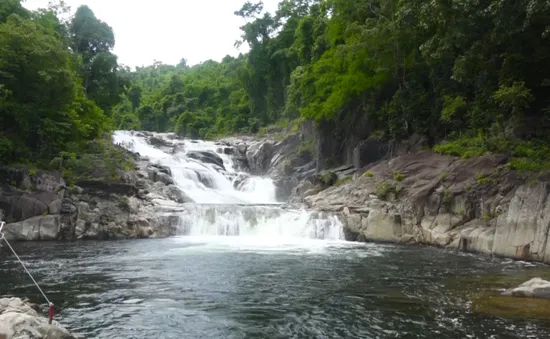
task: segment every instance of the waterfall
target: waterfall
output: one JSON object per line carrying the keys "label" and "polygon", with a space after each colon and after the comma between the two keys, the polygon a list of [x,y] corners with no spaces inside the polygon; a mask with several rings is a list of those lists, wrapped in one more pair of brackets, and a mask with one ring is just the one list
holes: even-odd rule
{"label": "waterfall", "polygon": [[302,209],[290,209],[276,201],[276,188],[271,178],[251,175],[243,170],[237,147],[214,142],[182,138],[170,133],[160,133],[125,131],[116,131],[113,136],[114,143],[118,144],[148,160],[154,164],[164,166],[170,169],[174,183],[193,200],[194,204],[181,204],[184,211],[179,214],[180,222],[180,234],[187,236],[221,236],[295,238],[337,240],[343,239],[342,225],[336,217],[322,213],[309,212]]}

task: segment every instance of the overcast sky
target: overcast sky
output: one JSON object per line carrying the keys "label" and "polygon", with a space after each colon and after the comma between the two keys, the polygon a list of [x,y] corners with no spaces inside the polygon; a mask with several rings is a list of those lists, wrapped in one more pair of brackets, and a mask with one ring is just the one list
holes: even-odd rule
{"label": "overcast sky", "polygon": [[[210,59],[219,61],[226,55],[238,55],[239,51],[232,45],[241,35],[239,27],[244,23],[243,19],[236,16],[232,13],[239,9],[246,0],[65,0],[73,12],[81,5],[87,4],[99,19],[108,23],[114,30],[116,42],[114,51],[119,57],[119,62],[132,67],[152,64],[154,60],[161,61],[168,64],[177,64],[181,58],[186,58],[191,65]],[[45,8],[50,0],[24,0],[24,6],[30,9]],[[263,0],[265,9],[272,13],[276,10],[279,0]],[[247,48],[241,47],[240,52],[246,52]]]}

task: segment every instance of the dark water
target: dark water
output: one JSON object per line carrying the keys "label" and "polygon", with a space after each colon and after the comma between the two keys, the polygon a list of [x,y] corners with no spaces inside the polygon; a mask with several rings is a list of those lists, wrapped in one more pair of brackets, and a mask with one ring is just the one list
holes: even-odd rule
{"label": "dark water", "polygon": [[[57,320],[81,337],[93,338],[550,338],[550,326],[546,320],[502,318],[472,311],[471,297],[477,293],[498,293],[485,281],[487,276],[510,276],[526,270],[530,264],[429,248],[366,244],[312,242],[283,246],[251,239],[229,238],[174,238],[170,239],[120,242],[48,243],[18,245],[17,249],[58,309]],[[0,295],[28,296],[35,302],[43,302],[28,279],[8,254],[3,252],[0,258]]]}

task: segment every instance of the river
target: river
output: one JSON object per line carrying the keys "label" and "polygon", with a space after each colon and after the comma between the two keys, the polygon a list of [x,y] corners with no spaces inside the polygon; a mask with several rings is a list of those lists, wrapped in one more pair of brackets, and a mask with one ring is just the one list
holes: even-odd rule
{"label": "river", "polygon": [[[58,309],[57,320],[83,338],[520,338],[546,338],[550,336],[550,327],[547,322],[518,318],[509,319],[474,312],[471,307],[471,294],[494,288],[483,278],[487,276],[509,276],[532,268],[530,264],[431,248],[309,240],[281,243],[261,239],[234,237],[176,237],[167,239],[112,242],[52,243],[21,243],[16,247]],[[37,291],[15,261],[11,257],[0,262],[0,294],[30,297],[34,301],[43,303]],[[468,284],[460,283],[461,278],[467,277]]]}
{"label": "river", "polygon": [[[270,178],[250,175],[236,164],[235,151],[214,142],[179,139],[167,134],[148,134],[118,131],[113,140],[157,164],[169,168],[175,184],[196,203],[178,205],[179,236],[163,239],[103,242],[76,242],[20,243],[15,247],[57,308],[56,319],[81,338],[516,338],[550,338],[548,317],[532,317],[541,309],[550,309],[550,304],[529,304],[530,314],[509,312],[509,304],[499,307],[490,303],[499,293],[498,288],[514,286],[534,276],[547,277],[547,266],[431,248],[345,242],[341,222],[335,216],[281,205],[276,201],[274,184]],[[45,306],[37,291],[13,257],[0,253],[0,295],[25,296]],[[526,302],[509,298],[514,304],[521,305]]]}

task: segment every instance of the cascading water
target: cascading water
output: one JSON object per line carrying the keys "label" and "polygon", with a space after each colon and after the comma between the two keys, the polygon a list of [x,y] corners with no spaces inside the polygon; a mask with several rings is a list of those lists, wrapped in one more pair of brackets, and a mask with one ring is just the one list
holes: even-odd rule
{"label": "cascading water", "polygon": [[243,171],[235,154],[239,151],[234,147],[208,141],[184,139],[169,133],[159,133],[124,131],[115,131],[113,138],[114,142],[143,157],[147,157],[152,163],[170,168],[174,183],[193,200],[195,204],[184,204],[185,211],[180,215],[181,233],[187,236],[197,237],[212,236],[235,236],[253,238],[256,243],[261,239],[287,242],[291,239],[315,239],[338,240],[343,239],[342,225],[336,217],[323,214],[284,208],[276,199],[276,189],[271,179],[252,175]]}

